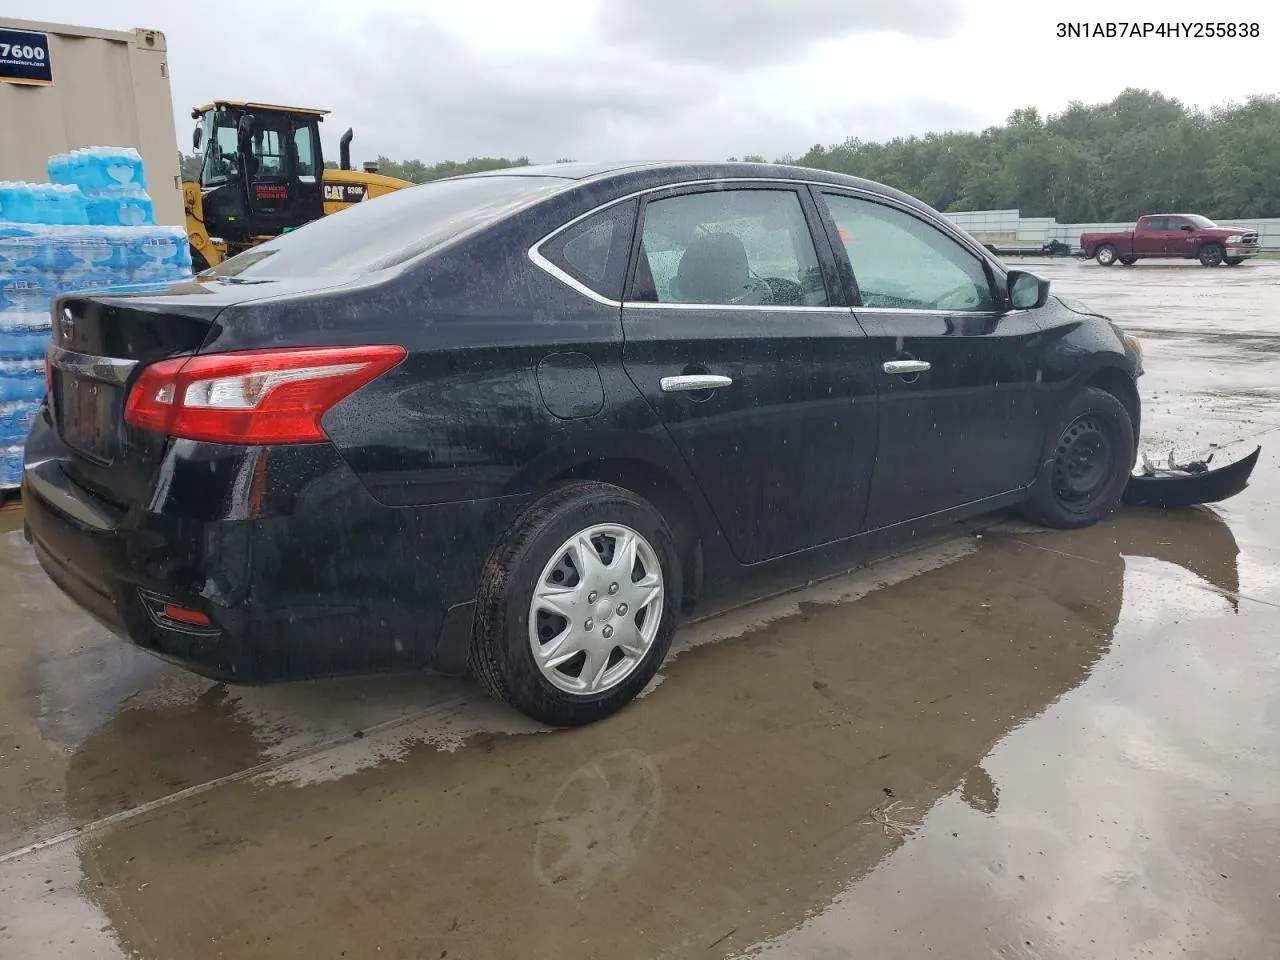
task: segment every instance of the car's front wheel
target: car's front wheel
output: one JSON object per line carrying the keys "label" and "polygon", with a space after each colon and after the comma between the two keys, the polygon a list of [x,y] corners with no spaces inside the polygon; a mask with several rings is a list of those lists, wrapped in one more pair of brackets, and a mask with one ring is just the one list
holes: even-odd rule
{"label": "car's front wheel", "polygon": [[1243,262],[1244,258],[1236,257],[1226,257],[1223,262],[1229,266],[1238,266]]}
{"label": "car's front wheel", "polygon": [[1225,261],[1225,250],[1222,245],[1215,243],[1210,243],[1204,245],[1200,250],[1198,256],[1199,262],[1206,267],[1216,267]]}
{"label": "car's front wheel", "polygon": [[472,672],[490,693],[538,721],[557,726],[576,726],[599,720],[619,710],[643,690],[665,659],[673,637],[679,585],[677,552],[667,523],[652,505],[625,489],[601,483],[573,482],[550,492],[524,513],[488,562],[480,591],[470,660]]}
{"label": "car's front wheel", "polygon": [[1069,529],[1089,526],[1105,518],[1119,506],[1137,455],[1132,421],[1124,405],[1113,395],[1098,388],[1086,387],[1071,400],[1051,429],[1045,453],[1046,468],[1040,476],[1024,509],[1031,518],[1052,528]]}

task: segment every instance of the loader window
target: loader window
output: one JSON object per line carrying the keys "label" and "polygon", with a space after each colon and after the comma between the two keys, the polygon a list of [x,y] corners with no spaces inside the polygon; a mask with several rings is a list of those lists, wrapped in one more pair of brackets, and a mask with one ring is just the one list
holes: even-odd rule
{"label": "loader window", "polygon": [[296,168],[296,174],[299,179],[305,182],[314,183],[318,173],[315,160],[316,153],[314,149],[313,136],[313,129],[309,126],[299,126],[294,129],[294,141]]}
{"label": "loader window", "polygon": [[277,129],[264,129],[255,134],[253,140],[253,151],[256,162],[256,176],[279,177],[284,175],[285,164],[282,137]]}
{"label": "loader window", "polygon": [[205,114],[205,157],[201,175],[201,183],[206,186],[222,184],[233,180],[239,176],[239,162],[236,121],[230,113]]}

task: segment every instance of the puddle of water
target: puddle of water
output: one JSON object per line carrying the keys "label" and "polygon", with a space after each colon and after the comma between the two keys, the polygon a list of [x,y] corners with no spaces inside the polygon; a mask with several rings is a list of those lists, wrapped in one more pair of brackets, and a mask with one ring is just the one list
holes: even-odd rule
{"label": "puddle of water", "polygon": [[[988,534],[976,552],[841,605],[804,604],[734,642],[688,647],[652,694],[604,724],[530,738],[477,733],[453,753],[414,743],[398,759],[352,772],[237,782],[109,831],[83,850],[85,876],[121,894],[99,900],[126,941],[189,957],[333,953],[484,957],[725,956],[779,936],[852,889],[852,897],[902,853],[928,841],[939,810],[953,806],[994,821],[1031,815],[1019,781],[1046,768],[1044,756],[1011,771],[1002,749],[1023,731],[1040,730],[1070,702],[1090,702],[1117,623],[1130,622],[1125,554],[1191,553],[1220,590],[1236,585],[1234,539],[1218,517],[1200,512],[1173,520],[1139,513],[1091,531],[1035,538],[1016,528]],[[171,892],[196,884],[205,891],[199,912],[185,907]],[[892,826],[926,825],[905,847]],[[1129,748],[1127,764],[1144,756],[1170,762],[1160,750]],[[1202,586],[1204,601],[1229,610],[1227,598]],[[148,876],[165,878],[160,888],[136,889]],[[937,907],[927,895],[917,902],[928,913]],[[1059,752],[1076,748],[1064,733]],[[1097,725],[1079,733],[1087,745]]]}
{"label": "puddle of water", "polygon": [[966,787],[954,790],[932,808],[914,836],[872,873],[794,929],[741,955],[755,957],[917,957],[929,954],[1058,958],[1087,956],[1270,957],[1280,943],[1275,865],[1280,859],[1280,774],[1276,766],[1280,715],[1268,693],[1280,680],[1280,656],[1263,640],[1276,622],[1268,608],[1252,603],[1236,618],[1227,602],[1184,569],[1153,559],[1126,560],[1124,606],[1111,649],[1085,684],[1000,742],[982,762],[999,794],[985,790],[976,804]]}

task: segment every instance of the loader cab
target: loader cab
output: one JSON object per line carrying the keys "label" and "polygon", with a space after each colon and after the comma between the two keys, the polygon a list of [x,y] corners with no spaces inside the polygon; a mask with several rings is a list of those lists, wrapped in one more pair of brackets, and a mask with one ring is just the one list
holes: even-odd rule
{"label": "loader cab", "polygon": [[209,236],[224,239],[231,253],[320,218],[324,214],[323,167],[319,125],[326,111],[226,101],[199,107],[191,115],[200,122],[193,134],[193,147],[201,157],[200,188],[204,226]]}

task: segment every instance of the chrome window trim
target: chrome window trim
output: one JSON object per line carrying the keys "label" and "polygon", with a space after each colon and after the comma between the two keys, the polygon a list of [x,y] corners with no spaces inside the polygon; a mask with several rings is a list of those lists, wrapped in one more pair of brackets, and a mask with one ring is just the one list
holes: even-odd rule
{"label": "chrome window trim", "polygon": [[1024,310],[1003,312],[996,310],[989,310],[973,311],[958,309],[947,310],[941,309],[874,307],[859,307],[850,308],[856,314],[883,314],[887,315],[902,314],[943,316],[986,317],[1003,317],[1018,313],[1027,312]]}
{"label": "chrome window trim", "polygon": [[[605,202],[559,226],[532,244],[526,253],[533,264],[557,280],[579,293],[600,304],[615,307],[637,307],[648,309],[747,309],[765,311],[898,310],[893,308],[841,307],[836,306],[734,305],[662,303],[616,300],[600,294],[575,279],[546,258],[541,252],[541,248],[562,233],[586,219],[601,213],[617,205],[649,194],[692,187],[722,184],[756,184],[812,187],[821,192],[834,192],[883,202],[909,215],[920,216],[920,211],[914,211],[894,198],[873,190],[813,180],[793,178],[733,177],[681,181],[645,188]],[[933,224],[1003,276],[1008,271],[985,249],[944,218],[941,223]],[[965,311],[920,311],[903,309],[899,312],[953,314]],[[1000,311],[984,311],[996,314]]]}
{"label": "chrome window trim", "polygon": [[63,348],[53,348],[50,352],[50,363],[56,369],[102,382],[119,386],[124,386],[137,365],[137,361],[115,358],[97,356],[78,352]]}
{"label": "chrome window trim", "polygon": [[[599,303],[611,306],[621,306],[621,302],[610,299],[589,288],[544,257],[538,247],[554,238],[556,234],[552,234],[540,241],[529,249],[528,255],[533,263],[556,279],[578,292]],[[570,223],[557,230],[557,234],[562,230],[574,225]],[[591,213],[602,212],[604,208],[599,208]]]}
{"label": "chrome window trim", "polygon": [[713,304],[691,303],[662,303],[646,301],[626,301],[619,305],[632,309],[653,310],[671,309],[684,310],[710,310],[788,312],[815,312],[849,314],[854,308],[843,306],[784,305],[770,304],[757,305],[749,304]]}

